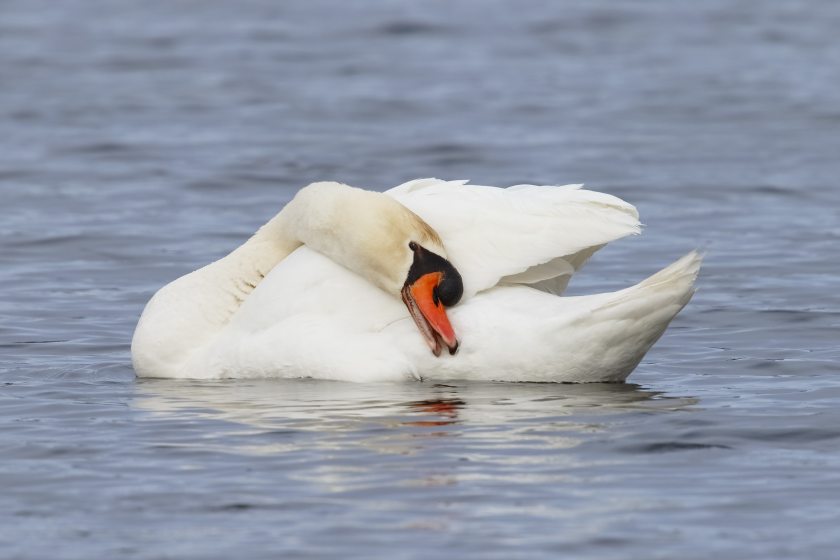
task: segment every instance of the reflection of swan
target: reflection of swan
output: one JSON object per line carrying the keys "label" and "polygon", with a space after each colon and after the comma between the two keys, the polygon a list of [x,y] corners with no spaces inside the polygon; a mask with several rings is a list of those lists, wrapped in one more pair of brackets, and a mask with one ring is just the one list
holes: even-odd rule
{"label": "reflection of swan", "polygon": [[[353,490],[381,484],[382,476],[398,479],[400,484],[427,486],[455,484],[469,476],[509,478],[514,468],[517,481],[540,481],[542,467],[566,461],[579,467],[579,455],[560,456],[557,451],[573,448],[599,433],[613,430],[613,417],[634,410],[661,414],[693,405],[696,399],[667,397],[631,384],[595,384],[563,385],[462,382],[442,387],[427,383],[386,383],[350,384],[331,381],[290,379],[218,381],[188,380],[141,380],[136,386],[132,408],[143,412],[144,421],[162,424],[161,437],[186,451],[271,457],[308,465],[294,471],[295,480],[336,491]],[[557,474],[553,471],[544,482],[557,483]],[[470,466],[476,461],[484,465],[477,474]],[[406,464],[405,456],[415,457]],[[375,472],[383,468],[388,475]]]}
{"label": "reflection of swan", "polygon": [[[617,292],[581,297],[559,297],[570,277],[602,244],[639,231],[635,208],[614,197],[570,187],[519,186],[508,189],[468,186],[460,182],[420,180],[392,189],[386,196],[327,182],[307,187],[254,237],[225,258],[163,287],[147,306],[134,337],[132,351],[136,372],[142,376],[205,378],[234,377],[310,377],[362,381],[421,378],[532,381],[623,381],[691,296],[700,258],[693,252],[640,284]],[[439,356],[445,345],[454,356]],[[424,338],[433,352],[422,347]]]}
{"label": "reflection of swan", "polygon": [[463,382],[445,385],[372,383],[368,384],[348,384],[332,381],[291,379],[287,380],[248,380],[226,381],[182,380],[145,380],[137,384],[133,407],[164,417],[217,419],[268,431],[282,427],[329,432],[363,428],[366,423],[377,422],[395,428],[426,420],[468,425],[504,426],[516,421],[543,422],[545,418],[567,416],[579,413],[608,414],[636,409],[652,411],[678,409],[695,403],[695,399],[670,397],[632,384],[587,384],[577,385],[515,384],[480,382]]}
{"label": "reflection of swan", "polygon": [[[458,382],[441,386],[429,383],[383,383],[355,384],[318,380],[228,380],[224,381],[144,379],[135,384],[130,406],[145,425],[152,425],[152,444],[198,468],[206,466],[206,454],[218,455],[224,468],[241,469],[242,457],[252,457],[256,469],[270,470],[292,494],[285,498],[294,502],[299,495],[292,488],[316,487],[303,493],[348,492],[356,496],[386,500],[404,499],[405,493],[393,491],[395,487],[452,485],[479,478],[481,485],[496,477],[502,488],[512,483],[558,484],[566,464],[573,470],[606,459],[601,452],[572,450],[583,442],[622,439],[627,430],[627,413],[634,413],[631,430],[646,418],[690,407],[696,402],[693,398],[670,397],[630,384],[520,384],[477,382]],[[446,518],[433,516],[434,523]]]}

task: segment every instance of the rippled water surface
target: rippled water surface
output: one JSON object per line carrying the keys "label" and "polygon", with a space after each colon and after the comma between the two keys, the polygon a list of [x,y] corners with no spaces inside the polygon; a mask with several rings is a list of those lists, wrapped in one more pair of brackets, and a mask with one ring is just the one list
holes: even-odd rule
{"label": "rippled water surface", "polygon": [[[828,2],[491,2],[61,1],[7,0],[0,10],[0,558],[203,558],[836,558],[840,537],[840,252],[840,40],[840,5]],[[311,381],[209,382],[135,381],[128,343],[142,305],[159,286],[224,254],[275,213],[298,188],[312,180],[335,179],[378,190],[421,175],[469,179],[486,184],[583,182],[637,204],[647,233],[603,250],[572,286],[575,293],[617,289],[643,278],[695,246],[708,252],[697,295],[625,385],[431,384],[357,385]]]}

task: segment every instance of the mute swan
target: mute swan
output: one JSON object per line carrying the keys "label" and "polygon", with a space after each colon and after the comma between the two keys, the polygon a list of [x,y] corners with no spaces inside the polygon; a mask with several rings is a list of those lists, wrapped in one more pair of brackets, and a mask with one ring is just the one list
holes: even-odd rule
{"label": "mute swan", "polygon": [[[305,188],[247,242],[222,259],[170,283],[155,294],[141,316],[132,343],[132,359],[138,376],[187,378],[308,377],[354,381],[385,381],[415,379],[457,379],[566,382],[623,382],[691,297],[701,258],[694,251],[635,286],[612,293],[559,298],[573,273],[599,248],[611,241],[640,231],[636,208],[613,196],[581,189],[579,185],[552,187],[521,185],[505,189],[470,185],[465,182],[422,179],[409,182],[380,194],[333,183],[316,183]],[[439,355],[444,344],[453,355]]]}

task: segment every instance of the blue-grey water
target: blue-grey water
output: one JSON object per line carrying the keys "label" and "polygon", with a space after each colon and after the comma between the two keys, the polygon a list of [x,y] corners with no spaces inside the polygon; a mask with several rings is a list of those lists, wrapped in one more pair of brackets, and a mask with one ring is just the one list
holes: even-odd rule
{"label": "blue-grey water", "polygon": [[[0,9],[0,559],[98,559],[319,558],[834,559],[840,545],[840,100],[840,3],[824,1],[527,2],[422,0],[417,2],[3,0]],[[619,289],[648,275],[695,246],[708,252],[695,297],[625,385],[431,384],[356,385],[313,381],[197,382],[134,379],[128,344],[143,303],[163,284],[228,252],[277,211],[301,185],[330,178],[377,190],[423,175],[488,184],[583,182],[637,204],[646,233],[603,250],[573,283],[574,293]]]}

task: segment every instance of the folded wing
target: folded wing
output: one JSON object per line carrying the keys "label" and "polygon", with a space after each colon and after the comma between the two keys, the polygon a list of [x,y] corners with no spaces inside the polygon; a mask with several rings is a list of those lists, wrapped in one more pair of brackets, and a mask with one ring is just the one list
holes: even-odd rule
{"label": "folded wing", "polygon": [[562,293],[572,275],[598,249],[609,242],[640,231],[637,211],[633,206],[614,196],[582,189],[580,185],[554,186],[520,185],[508,188],[469,185],[464,181],[443,181],[435,179],[419,179],[393,188],[386,192],[425,220],[443,239],[450,260],[461,273],[464,280],[464,298],[499,284],[527,284],[550,293]]}

